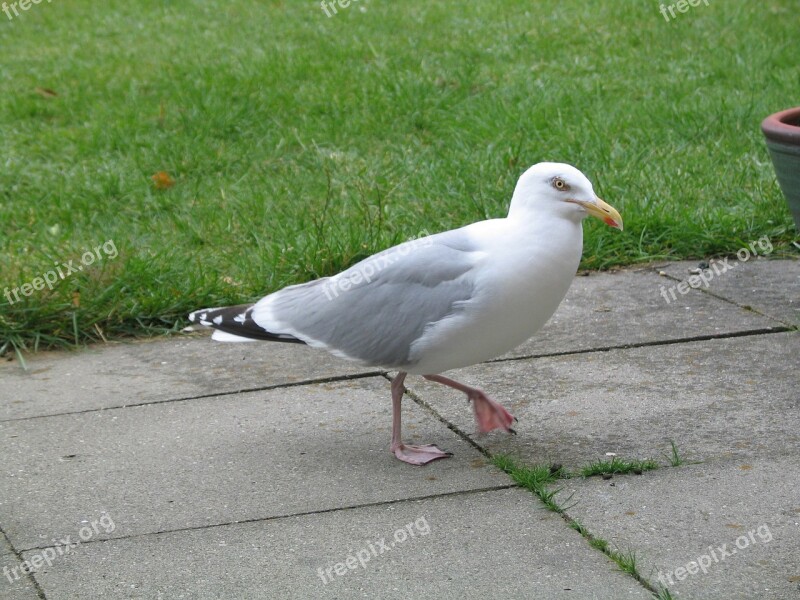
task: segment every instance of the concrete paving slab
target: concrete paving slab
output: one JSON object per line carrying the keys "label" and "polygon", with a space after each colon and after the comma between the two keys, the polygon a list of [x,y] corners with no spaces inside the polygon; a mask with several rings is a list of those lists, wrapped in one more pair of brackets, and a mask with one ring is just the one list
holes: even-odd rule
{"label": "concrete paving slab", "polygon": [[0,533],[0,556],[13,553],[13,548],[9,545],[4,536]]}
{"label": "concrete paving slab", "polygon": [[519,418],[516,437],[497,432],[478,434],[470,411],[466,410],[464,395],[443,386],[410,377],[405,384],[444,417],[493,453],[510,453],[529,463],[559,463],[575,468],[605,457],[611,451],[625,458],[660,458],[671,449],[669,440],[674,440],[683,456],[697,460],[800,452],[800,395],[797,388],[797,357],[800,353],[800,333],[788,332],[534,359],[480,365],[452,372],[452,378],[482,388]]}
{"label": "concrete paving slab", "polygon": [[12,570],[15,568],[19,569],[20,563],[14,555],[10,554],[2,554],[0,557],[0,600],[39,600],[40,598],[36,590],[34,585],[28,576],[24,576],[18,570],[16,573]]}
{"label": "concrete paving slab", "polygon": [[[691,283],[738,304],[749,306],[761,313],[793,326],[800,325],[800,260],[772,260],[753,258],[743,262],[735,258],[724,262],[718,260],[715,268],[713,260],[709,269],[704,271],[708,286],[696,279]],[[658,267],[670,276],[681,281],[687,281],[692,275],[691,270],[697,269],[699,261],[683,261]],[[675,293],[677,306],[684,306],[687,296]],[[674,286],[677,282],[665,283],[666,287]]]}
{"label": "concrete paving slab", "polygon": [[473,493],[253,523],[88,544],[36,575],[49,599],[98,598],[235,598],[239,600],[271,598],[348,598],[421,599],[546,598],[550,600],[652,598],[641,585],[619,571],[607,557],[595,551],[558,517],[547,511],[526,490],[514,489],[501,491]]}
{"label": "concrete paving slab", "polygon": [[623,476],[607,481],[597,478],[559,482],[564,490],[555,497],[562,500],[571,494],[569,514],[595,534],[611,542],[611,546],[624,552],[634,550],[642,575],[654,585],[666,585],[675,598],[718,600],[787,600],[800,597],[800,497],[797,486],[800,458],[796,452],[744,461],[736,460],[664,469],[637,476]]}
{"label": "concrete paving slab", "polygon": [[[114,520],[114,530],[96,531],[86,543],[37,573],[50,598],[137,597],[282,597],[488,597],[607,598],[650,596],[522,489],[508,489],[511,481],[432,415],[409,401],[404,404],[406,440],[437,443],[457,456],[419,469],[398,462],[388,452],[391,419],[388,381],[378,376],[244,393],[238,390],[365,374],[364,369],[318,351],[295,345],[222,345],[195,337],[95,348],[83,353],[45,354],[31,359],[32,372],[23,376],[14,362],[0,365],[0,525],[27,559],[55,540],[78,536],[103,515]],[[623,458],[662,458],[674,439],[683,457],[705,463],[635,476],[562,482],[580,503],[569,510],[587,527],[623,549],[635,549],[643,575],[671,574],[675,598],[799,598],[796,494],[800,432],[796,370],[800,333],[778,333],[597,352],[593,349],[779,328],[796,314],[794,280],[786,283],[781,264],[753,261],[720,276],[716,296],[695,289],[668,305],[659,289],[673,280],[648,269],[578,278],[567,301],[540,337],[511,356],[583,351],[579,354],[493,363],[453,372],[453,376],[485,389],[520,417],[517,438],[501,434],[475,435],[471,411],[460,393],[410,377],[406,384],[448,420],[494,453],[509,452],[527,463],[560,462],[574,469],[613,451]],[[390,554],[324,585],[316,572],[422,516],[449,535],[416,537],[421,552]],[[697,575],[688,570],[712,544],[731,544],[752,533],[747,549]],[[30,581],[10,584],[0,576],[0,598],[40,598]],[[0,546],[0,565],[17,566],[19,559]],[[767,543],[757,537],[760,525],[768,525],[773,538]],[[437,509],[422,513],[415,509],[428,503]]]}
{"label": "concrete paving slab", "polygon": [[26,359],[29,369],[25,372],[17,362],[0,362],[0,420],[123,406],[279,385],[304,381],[378,371],[363,368],[353,363],[298,344],[226,344],[212,342],[207,334],[188,337],[93,346],[82,351],[41,353]]}
{"label": "concrete paving slab", "polygon": [[17,557],[3,535],[0,533],[0,600],[37,600],[39,597],[34,585],[30,578],[22,573],[19,569],[21,561]]}
{"label": "concrete paving slab", "polygon": [[116,525],[114,533],[97,532],[97,539],[256,519],[511,484],[505,474],[485,464],[482,455],[412,401],[404,402],[404,431],[407,440],[436,443],[456,456],[418,469],[400,462],[389,452],[391,421],[389,382],[380,377],[334,383],[286,388],[246,394],[7,422],[0,424],[0,508],[4,532],[19,550],[43,546],[58,536],[77,535],[83,521],[109,515]]}
{"label": "concrete paving slab", "polygon": [[551,319],[539,333],[530,340],[504,357],[530,356],[655,342],[674,339],[682,339],[774,327],[780,324],[697,290],[691,290],[686,296],[680,296],[681,302],[666,302],[661,294],[661,286],[672,283],[667,279],[658,276],[650,267],[607,273],[598,273],[576,277],[565,299]]}
{"label": "concrete paving slab", "polygon": [[[0,420],[123,406],[272,386],[324,378],[377,372],[318,350],[295,344],[223,344],[211,342],[207,335],[186,338],[97,346],[79,352],[47,352],[27,358],[29,370],[24,372],[16,362],[0,362]],[[573,351],[775,327],[774,321],[693,289],[677,303],[667,304],[658,292],[665,280],[645,268],[636,270],[576,277],[566,299],[546,327],[530,341],[505,356],[514,357]]]}

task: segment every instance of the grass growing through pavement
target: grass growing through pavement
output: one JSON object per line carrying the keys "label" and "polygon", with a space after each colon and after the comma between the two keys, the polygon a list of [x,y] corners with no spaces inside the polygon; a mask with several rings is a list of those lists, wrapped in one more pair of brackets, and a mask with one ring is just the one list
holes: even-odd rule
{"label": "grass growing through pavement", "polygon": [[557,481],[562,475],[561,470],[554,470],[545,466],[521,467],[510,457],[505,455],[492,457],[493,464],[508,474],[515,482],[529,490],[539,497],[548,509],[559,514],[563,514],[565,509],[555,502],[554,497],[561,489],[550,489],[550,485]]}
{"label": "grass growing through pavement", "polygon": [[584,477],[588,477],[607,474],[624,474],[631,473],[640,474],[646,471],[656,469],[660,466],[652,459],[628,461],[614,457],[609,461],[598,460],[582,468],[580,474]]}
{"label": "grass growing through pavement", "polygon": [[[739,0],[713,4],[666,23],[655,5],[634,0],[610,0],[587,7],[579,0],[454,3],[445,2],[365,0],[329,19],[315,2],[110,0],[100,3],[64,0],[34,5],[11,21],[0,21],[0,63],[0,348],[66,345],[183,327],[187,310],[250,300],[287,284],[333,273],[372,253],[413,236],[504,214],[516,179],[527,165],[543,160],[566,160],[588,173],[599,194],[622,211],[627,229],[621,234],[595,222],[586,226],[584,268],[600,268],[660,258],[683,258],[729,253],[766,234],[781,253],[794,234],[757,125],[765,115],[796,103],[794,0],[775,0],[767,5]],[[12,305],[2,294],[111,239],[120,252]],[[151,176],[166,171],[175,184],[157,190]]]}
{"label": "grass growing through pavement", "polygon": [[665,599],[670,598],[669,592],[666,588],[656,589],[638,573],[636,554],[633,550],[623,551],[612,549],[607,541],[594,535],[580,522],[567,514],[568,506],[562,506],[555,498],[562,488],[551,488],[560,478],[568,478],[569,474],[562,469],[555,470],[544,466],[534,466],[530,467],[518,465],[514,459],[507,455],[499,455],[492,458],[493,464],[505,472],[519,485],[529,490],[541,500],[548,509],[558,514],[594,548],[604,553],[617,564],[620,570],[631,576],[657,597]]}
{"label": "grass growing through pavement", "polygon": [[667,457],[670,462],[671,466],[675,467],[680,466],[686,463],[685,459],[681,457],[674,441],[670,439],[671,449],[671,454],[667,456]]}
{"label": "grass growing through pavement", "polygon": [[664,587],[659,587],[657,591],[658,592],[656,598],[659,600],[673,600],[673,597],[668,589]]}

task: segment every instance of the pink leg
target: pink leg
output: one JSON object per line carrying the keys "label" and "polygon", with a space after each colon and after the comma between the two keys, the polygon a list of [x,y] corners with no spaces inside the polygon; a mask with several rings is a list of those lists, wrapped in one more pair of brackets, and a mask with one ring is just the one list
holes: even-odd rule
{"label": "pink leg", "polygon": [[424,375],[426,379],[448,386],[463,392],[467,395],[468,399],[473,401],[473,408],[479,431],[483,433],[489,432],[495,429],[500,429],[512,433],[516,433],[510,426],[512,422],[516,420],[504,407],[490,398],[480,389],[471,387],[440,375]]}
{"label": "pink leg", "polygon": [[452,453],[442,451],[436,445],[404,445],[401,440],[401,403],[405,389],[403,383],[407,373],[400,371],[391,384],[393,411],[392,440],[390,450],[399,460],[415,465],[424,465],[436,459],[451,457]]}

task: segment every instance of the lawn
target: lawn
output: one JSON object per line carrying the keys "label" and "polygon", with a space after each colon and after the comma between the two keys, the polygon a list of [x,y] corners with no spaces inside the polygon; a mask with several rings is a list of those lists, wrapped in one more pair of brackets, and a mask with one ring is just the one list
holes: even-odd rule
{"label": "lawn", "polygon": [[586,223],[583,268],[597,269],[648,261],[730,254],[758,237],[769,236],[777,254],[793,252],[795,233],[758,128],[763,116],[799,103],[796,0],[702,2],[668,21],[655,2],[636,0],[473,1],[359,0],[330,17],[315,1],[197,0],[52,0],[0,20],[0,293],[25,285],[42,287],[45,273],[61,268],[65,276],[25,296],[0,296],[0,352],[16,347],[41,348],[181,329],[189,309],[249,301],[285,285],[333,273],[378,250],[412,237],[504,215],[517,177],[528,165],[544,160],[567,161],[587,173],[599,195],[621,211],[626,225],[623,234],[598,222]]}

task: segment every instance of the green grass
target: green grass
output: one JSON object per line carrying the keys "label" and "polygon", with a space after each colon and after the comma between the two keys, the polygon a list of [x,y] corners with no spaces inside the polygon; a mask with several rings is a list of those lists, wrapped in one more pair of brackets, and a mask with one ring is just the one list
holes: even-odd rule
{"label": "green grass", "polygon": [[675,467],[680,466],[686,463],[685,459],[681,456],[674,441],[670,440],[671,449],[671,453],[666,457],[669,461],[671,466]]}
{"label": "green grass", "polygon": [[650,459],[629,461],[614,457],[609,461],[599,460],[592,463],[581,468],[580,473],[582,477],[588,477],[609,474],[626,474],[633,473],[640,474],[645,471],[657,469],[659,466],[657,462]]}
{"label": "green grass", "polygon": [[[653,1],[617,0],[587,4],[578,0],[455,2],[363,0],[329,19],[314,0],[110,0],[100,3],[61,0],[34,5],[11,22],[0,12],[0,84],[0,291],[19,286],[111,239],[120,253],[13,304],[0,296],[0,346],[48,347],[180,328],[189,309],[251,300],[285,285],[333,273],[378,250],[424,232],[433,232],[504,214],[516,179],[526,166],[544,160],[568,161],[587,173],[599,194],[622,212],[626,229],[622,234],[598,222],[586,224],[584,268],[602,268],[657,259],[727,254],[766,234],[780,253],[797,251],[789,245],[794,233],[757,125],[765,115],[797,103],[795,0],[755,3],[742,0],[701,5],[667,24]],[[156,190],[150,176],[167,171],[177,182],[170,189]]]}
{"label": "green grass", "polygon": [[638,577],[637,561],[635,551],[629,550],[625,552],[617,551],[612,551],[612,556],[622,571],[634,577]]}
{"label": "green grass", "polygon": [[561,478],[563,473],[559,470],[554,473],[552,469],[546,466],[536,465],[531,467],[518,465],[514,459],[507,455],[499,455],[492,458],[493,464],[505,472],[518,484],[534,493],[545,505],[548,509],[559,514],[563,514],[567,510],[555,501],[555,496],[561,488],[550,489],[550,486]]}
{"label": "green grass", "polygon": [[673,600],[673,597],[668,589],[664,587],[659,587],[657,590],[657,597],[656,595],[657,600]]}
{"label": "green grass", "polygon": [[[528,466],[521,465],[510,455],[497,455],[492,458],[493,464],[508,474],[516,483],[530,491],[540,499],[549,510],[558,514],[595,549],[603,553],[616,563],[621,571],[631,576],[657,598],[666,600],[671,597],[667,588],[655,589],[639,572],[636,555],[633,550],[623,551],[613,549],[608,541],[596,536],[579,521],[566,513],[572,506],[564,506],[555,497],[562,489],[550,487],[560,479],[569,477],[568,473],[560,469],[554,472],[552,468],[540,465]],[[571,501],[571,495],[565,501]]]}

